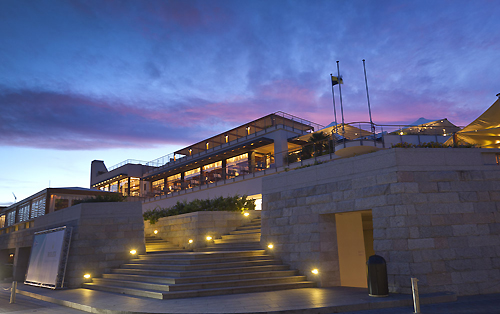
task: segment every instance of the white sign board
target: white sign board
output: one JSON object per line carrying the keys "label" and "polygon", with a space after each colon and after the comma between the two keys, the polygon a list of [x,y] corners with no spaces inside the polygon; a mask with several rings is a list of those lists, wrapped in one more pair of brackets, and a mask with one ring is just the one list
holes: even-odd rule
{"label": "white sign board", "polygon": [[27,283],[51,287],[56,287],[57,285],[62,253],[66,229],[59,229],[52,232],[35,233],[34,237],[26,280]]}

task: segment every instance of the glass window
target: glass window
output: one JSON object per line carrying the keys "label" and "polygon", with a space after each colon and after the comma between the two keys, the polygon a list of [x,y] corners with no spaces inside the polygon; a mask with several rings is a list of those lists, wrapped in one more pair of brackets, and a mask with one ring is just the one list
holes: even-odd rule
{"label": "glass window", "polygon": [[202,167],[203,171],[203,183],[206,184],[213,183],[217,181],[222,180],[222,173],[223,175],[222,168],[222,161],[217,162],[206,165]]}
{"label": "glass window", "polygon": [[200,173],[201,175],[200,169],[202,168],[198,168],[184,172],[184,178],[185,188],[187,189],[195,187],[200,185],[200,179],[201,181]]}
{"label": "glass window", "polygon": [[18,222],[23,222],[29,220],[30,203],[25,203],[20,206],[18,212]]}
{"label": "glass window", "polygon": [[58,198],[60,199],[55,199],[55,204],[54,209],[55,211],[63,209],[69,207],[69,199],[63,198]]}
{"label": "glass window", "polygon": [[226,161],[226,178],[228,179],[232,178],[249,173],[248,154],[246,153],[235,157],[229,158]]}
{"label": "glass window", "polygon": [[139,178],[135,178],[131,177],[130,180],[130,196],[140,196],[140,180]]}
{"label": "glass window", "polygon": [[0,218],[0,228],[4,228],[5,226],[5,217],[6,219],[5,215],[1,215]]}
{"label": "glass window", "polygon": [[275,165],[274,164],[274,156],[270,154],[267,154],[255,153],[255,170],[257,171],[261,171],[270,168]]}
{"label": "glass window", "polygon": [[152,190],[155,195],[158,195],[163,194],[164,190],[164,185],[165,187],[164,180],[165,179],[161,179],[152,182]]}
{"label": "glass window", "polygon": [[15,210],[12,211],[7,214],[7,225],[5,226],[11,226],[15,224],[15,216],[16,214]]}
{"label": "glass window", "polygon": [[182,186],[181,174],[180,173],[175,175],[167,177],[167,184],[166,182],[167,188],[167,193],[171,193],[173,192],[180,191]]}
{"label": "glass window", "polygon": [[31,219],[41,216],[45,214],[45,205],[46,199],[45,195],[39,197],[34,199],[32,202]]}
{"label": "glass window", "polygon": [[110,184],[110,190],[108,191],[114,192],[118,192],[118,181]]}
{"label": "glass window", "polygon": [[128,178],[126,178],[119,181],[119,193],[120,193],[124,196],[128,196]]}

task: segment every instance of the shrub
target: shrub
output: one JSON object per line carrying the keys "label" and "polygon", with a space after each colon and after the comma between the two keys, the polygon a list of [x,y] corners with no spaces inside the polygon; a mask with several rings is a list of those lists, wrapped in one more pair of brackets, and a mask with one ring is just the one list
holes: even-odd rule
{"label": "shrub", "polygon": [[208,199],[202,200],[196,199],[190,202],[183,201],[179,201],[171,207],[163,208],[158,206],[152,210],[146,211],[143,215],[144,220],[148,221],[152,224],[155,224],[160,218],[178,215],[188,213],[202,211],[232,211],[255,210],[255,199],[247,199],[246,195],[241,196],[237,195],[231,197],[220,197],[213,199]]}
{"label": "shrub", "polygon": [[125,201],[126,197],[118,193],[109,193],[111,194],[102,195],[98,195],[94,197],[90,197],[80,200],[75,200],[73,201],[73,205],[84,203],[106,202],[121,202]]}

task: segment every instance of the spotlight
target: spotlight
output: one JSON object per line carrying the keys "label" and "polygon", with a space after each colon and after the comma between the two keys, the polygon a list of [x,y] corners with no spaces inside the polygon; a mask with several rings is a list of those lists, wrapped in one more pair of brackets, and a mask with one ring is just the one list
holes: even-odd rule
{"label": "spotlight", "polygon": [[207,241],[211,241],[212,239],[212,237],[211,236],[207,236],[206,239]]}
{"label": "spotlight", "polygon": [[154,230],[154,233],[155,235],[158,234],[158,230]]}
{"label": "spotlight", "polygon": [[312,269],[311,272],[316,275],[319,274],[319,270],[317,269]]}
{"label": "spotlight", "polygon": [[188,243],[192,244],[190,243],[193,243],[193,239],[189,239],[188,242]]}
{"label": "spotlight", "polygon": [[130,254],[134,255],[138,252],[134,249],[132,249],[131,251],[130,249]]}
{"label": "spotlight", "polygon": [[87,275],[86,273],[83,277],[86,279],[90,279],[91,277],[91,275],[87,273]]}
{"label": "spotlight", "polygon": [[246,217],[248,217],[250,214],[247,212],[246,211],[243,215]]}
{"label": "spotlight", "polygon": [[270,249],[273,249],[274,247],[274,245],[273,244],[269,244],[267,247]]}

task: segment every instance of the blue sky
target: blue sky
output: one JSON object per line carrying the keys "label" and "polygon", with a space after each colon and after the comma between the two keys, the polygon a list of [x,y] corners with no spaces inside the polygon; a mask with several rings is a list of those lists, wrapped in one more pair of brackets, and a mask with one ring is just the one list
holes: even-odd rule
{"label": "blue sky", "polygon": [[346,122],[368,120],[362,61],[366,60],[374,123],[383,124],[409,123],[421,117],[432,119],[446,118],[458,125],[467,125],[491,105],[499,92],[500,62],[500,2],[495,0],[453,1],[280,1],[65,1],[1,0],[0,8],[0,205],[13,202],[15,193],[19,200],[49,186],[89,186],[90,162],[100,158],[109,166],[127,159],[151,160],[230,128],[279,110],[325,125],[333,120],[329,75],[336,72],[336,60],[340,60],[341,73],[345,79],[342,88]]}

